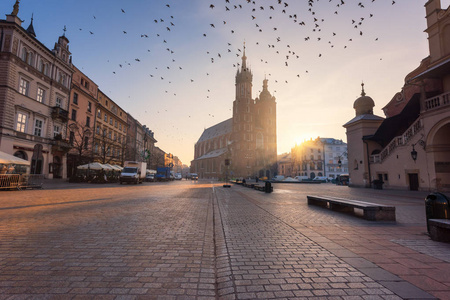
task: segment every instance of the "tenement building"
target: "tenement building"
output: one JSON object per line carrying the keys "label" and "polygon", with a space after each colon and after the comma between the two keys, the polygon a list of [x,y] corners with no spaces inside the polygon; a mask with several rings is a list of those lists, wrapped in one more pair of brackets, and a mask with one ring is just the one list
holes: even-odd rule
{"label": "tenement building", "polygon": [[268,79],[263,79],[263,89],[259,96],[254,99],[252,97],[252,84],[253,74],[247,66],[247,59],[244,48],[241,67],[237,72],[235,79],[235,99],[233,103],[233,111],[232,118],[224,121],[204,130],[204,131],[195,145],[194,159],[191,163],[191,172],[198,174],[200,178],[224,178],[227,172],[231,177],[266,177],[271,178],[277,171],[276,163],[277,157],[276,122],[276,100],[268,90]]}
{"label": "tenement building", "polygon": [[402,91],[396,94],[383,109],[386,119],[373,114],[374,100],[366,95],[363,88],[361,97],[354,102],[356,116],[344,125],[346,129],[348,146],[348,160],[351,186],[369,187],[374,186],[385,188],[433,191],[431,190],[450,191],[450,185],[450,8],[442,9],[440,0],[429,0],[425,5],[426,10],[427,30],[430,55],[423,59],[418,67],[406,76]]}
{"label": "tenement building", "polygon": [[31,163],[31,174],[42,174],[49,178],[67,178],[66,159],[70,146],[66,141],[66,136],[68,117],[68,108],[71,78],[74,71],[72,65],[68,39],[62,34],[52,50],[43,45],[36,37],[33,25],[33,18],[27,29],[22,27],[22,20],[18,17],[19,7],[19,1],[15,1],[12,13],[7,15],[5,20],[0,20],[0,151],[25,159]]}

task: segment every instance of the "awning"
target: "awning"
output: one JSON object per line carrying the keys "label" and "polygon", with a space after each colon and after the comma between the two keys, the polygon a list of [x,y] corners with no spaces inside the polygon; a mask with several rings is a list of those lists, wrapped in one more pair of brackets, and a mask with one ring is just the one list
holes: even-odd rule
{"label": "awning", "polygon": [[110,167],[108,167],[100,163],[96,162],[95,163],[91,163],[83,165],[78,166],[77,169],[86,170],[90,169],[91,170],[112,170],[112,168]]}

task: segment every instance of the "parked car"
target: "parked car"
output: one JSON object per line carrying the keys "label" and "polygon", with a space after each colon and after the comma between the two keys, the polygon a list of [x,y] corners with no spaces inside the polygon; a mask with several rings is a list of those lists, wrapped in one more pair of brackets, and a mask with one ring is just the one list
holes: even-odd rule
{"label": "parked car", "polygon": [[285,177],[282,175],[277,175],[273,177],[272,180],[273,181],[282,181]]}
{"label": "parked car", "polygon": [[153,174],[147,174],[145,180],[147,182],[153,182],[155,178],[155,175]]}
{"label": "parked car", "polygon": [[319,181],[324,183],[328,182],[328,181],[327,177],[323,176],[317,176],[312,180],[315,181]]}
{"label": "parked car", "polygon": [[176,173],[174,177],[175,180],[182,180],[182,174],[180,173]]}
{"label": "parked car", "polygon": [[198,174],[194,173],[191,173],[191,177],[190,175],[191,180],[198,180]]}

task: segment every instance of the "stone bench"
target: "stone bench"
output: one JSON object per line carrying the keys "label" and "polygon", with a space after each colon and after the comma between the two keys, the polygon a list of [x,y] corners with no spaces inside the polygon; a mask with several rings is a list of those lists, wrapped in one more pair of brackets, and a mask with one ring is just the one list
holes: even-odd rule
{"label": "stone bench", "polygon": [[450,243],[450,219],[430,219],[428,220],[429,230],[430,236],[432,240],[437,241]]}
{"label": "stone bench", "polygon": [[367,220],[376,221],[382,220],[385,221],[396,221],[395,212],[395,206],[389,206],[373,203],[356,200],[347,199],[328,196],[313,196],[307,195],[308,205],[316,205],[328,208],[335,211],[346,212],[354,213],[355,208],[363,210],[363,218]]}

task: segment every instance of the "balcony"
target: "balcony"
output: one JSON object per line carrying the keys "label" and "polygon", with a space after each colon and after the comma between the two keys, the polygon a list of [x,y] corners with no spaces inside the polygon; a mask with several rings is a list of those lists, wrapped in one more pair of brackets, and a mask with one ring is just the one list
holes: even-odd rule
{"label": "balcony", "polygon": [[425,111],[427,111],[439,109],[443,107],[448,106],[450,105],[450,92],[449,92],[442,94],[432,98],[426,99],[424,103],[425,104],[424,107]]}
{"label": "balcony", "polygon": [[69,112],[61,108],[62,107],[54,106],[56,107],[52,107],[51,115],[52,119],[59,119],[63,122],[67,122],[69,118],[69,116],[68,118]]}

